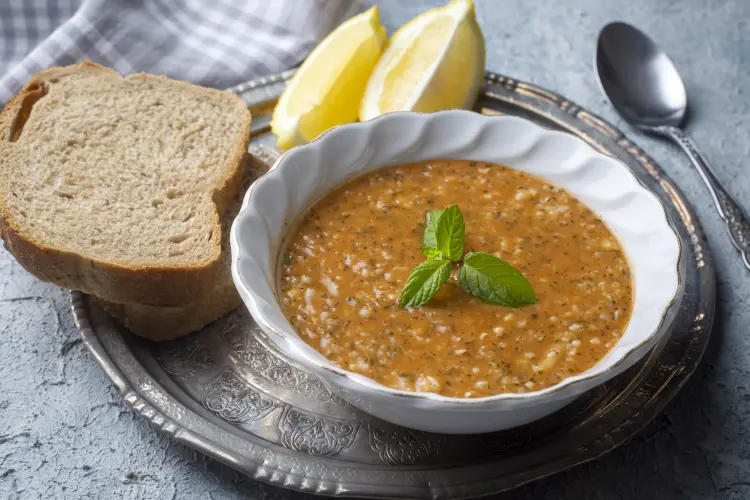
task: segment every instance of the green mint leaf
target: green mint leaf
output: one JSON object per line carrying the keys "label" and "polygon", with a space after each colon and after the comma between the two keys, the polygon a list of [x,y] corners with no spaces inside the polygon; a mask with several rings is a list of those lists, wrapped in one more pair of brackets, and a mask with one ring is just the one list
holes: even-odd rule
{"label": "green mint leaf", "polygon": [[435,235],[438,221],[445,210],[439,209],[437,210],[432,210],[427,213],[427,221],[423,238],[423,248],[430,248],[437,249],[437,244],[436,237]]}
{"label": "green mint leaf", "polygon": [[440,260],[444,259],[443,253],[435,248],[422,247],[421,251],[422,251],[423,256],[429,260]]}
{"label": "green mint leaf", "polygon": [[454,205],[443,211],[437,222],[437,226],[435,230],[436,248],[452,261],[456,261],[461,258],[463,253],[465,228],[464,224],[463,217],[458,206]]}
{"label": "green mint leaf", "polygon": [[508,307],[520,307],[527,304],[537,303],[537,297],[530,284],[522,274],[505,261],[485,253],[476,252],[468,254],[464,257],[464,264],[458,272],[459,283],[466,292],[487,302]]}
{"label": "green mint leaf", "polygon": [[413,308],[421,306],[428,302],[437,292],[442,285],[447,282],[450,275],[451,265],[450,261],[444,260],[424,261],[411,271],[404,288],[399,297],[399,306],[407,308]]}

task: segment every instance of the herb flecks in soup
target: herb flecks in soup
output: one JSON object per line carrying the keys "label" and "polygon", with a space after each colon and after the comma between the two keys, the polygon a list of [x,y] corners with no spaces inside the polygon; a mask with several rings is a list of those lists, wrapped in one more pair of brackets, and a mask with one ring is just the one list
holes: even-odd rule
{"label": "herb flecks in soup", "polygon": [[[592,211],[563,189],[551,186],[532,176],[508,168],[476,162],[446,160],[419,163],[377,171],[338,188],[312,207],[291,237],[282,260],[280,298],[286,314],[306,342],[342,368],[366,375],[389,387],[412,391],[427,391],[455,397],[479,397],[508,392],[524,392],[542,389],[592,367],[618,341],[628,322],[632,306],[632,289],[629,267],[616,238]],[[516,309],[485,303],[449,281],[424,307],[401,309],[397,301],[411,270],[424,260],[421,249],[426,211],[459,204],[467,229],[464,250],[487,252],[509,263],[531,283],[539,302]]]}

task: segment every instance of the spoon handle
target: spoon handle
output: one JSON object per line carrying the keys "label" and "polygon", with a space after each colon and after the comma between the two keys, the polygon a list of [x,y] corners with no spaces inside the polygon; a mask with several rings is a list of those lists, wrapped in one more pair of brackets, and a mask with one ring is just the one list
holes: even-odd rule
{"label": "spoon handle", "polygon": [[719,214],[724,221],[728,230],[731,241],[740,252],[746,267],[750,270],[750,222],[740,206],[726,191],[718,181],[706,159],[699,151],[694,141],[688,137],[682,129],[671,126],[654,127],[653,131],[672,139],[685,151],[700,174],[712,196]]}

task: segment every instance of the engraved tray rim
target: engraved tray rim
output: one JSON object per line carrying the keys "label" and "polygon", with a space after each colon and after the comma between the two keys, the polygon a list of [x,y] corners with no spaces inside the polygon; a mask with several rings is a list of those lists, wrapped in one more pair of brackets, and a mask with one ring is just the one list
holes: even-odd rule
{"label": "engraved tray rim", "polygon": [[[678,217],[670,214],[686,253],[693,257],[682,259],[686,264],[686,294],[691,293],[691,299],[683,302],[677,315],[694,314],[688,320],[691,328],[683,333],[668,332],[647,371],[663,370],[656,375],[662,382],[650,395],[648,412],[639,412],[626,418],[613,429],[593,429],[598,435],[586,442],[563,447],[565,451],[509,477],[496,477],[497,472],[490,472],[497,462],[491,460],[460,467],[448,464],[443,469],[409,466],[396,469],[362,463],[358,464],[308,455],[306,460],[324,465],[315,475],[301,463],[298,451],[256,441],[244,443],[247,453],[239,453],[217,442],[217,433],[231,434],[193,412],[154,379],[117,332],[97,332],[91,320],[92,311],[87,296],[79,292],[71,292],[71,307],[84,343],[133,411],[179,441],[262,481],[305,492],[340,496],[394,498],[453,498],[486,495],[509,489],[597,458],[620,445],[644,427],[679,390],[698,365],[709,338],[715,310],[715,282],[713,262],[705,243],[705,236],[691,208],[679,190],[653,160],[612,125],[556,93],[515,79],[487,72],[480,100],[497,100],[518,111],[540,117],[567,131],[577,135],[596,148],[642,170],[638,177],[667,206],[674,209]],[[229,89],[242,95],[250,93],[255,106],[269,105],[292,72],[257,79]],[[685,353],[675,366],[656,365],[665,354],[668,341],[684,344]],[[432,484],[436,474],[448,474],[461,470],[454,483]],[[325,467],[347,469],[349,477],[344,479],[326,472]],[[267,132],[267,122],[262,122],[260,127],[254,126],[254,134]],[[403,473],[403,481],[383,482],[384,477],[395,477]],[[576,430],[586,425],[576,422]],[[634,397],[632,388],[626,397]],[[670,338],[676,335],[683,337],[677,340]]]}

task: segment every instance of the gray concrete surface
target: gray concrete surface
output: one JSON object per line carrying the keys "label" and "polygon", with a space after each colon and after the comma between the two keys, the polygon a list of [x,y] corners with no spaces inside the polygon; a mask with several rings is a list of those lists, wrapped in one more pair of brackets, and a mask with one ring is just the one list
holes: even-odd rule
{"label": "gray concrete surface", "polygon": [[[685,79],[692,106],[690,131],[730,190],[750,211],[750,101],[746,87],[750,84],[750,0],[642,0],[620,1],[586,0],[475,0],[481,25],[487,38],[487,68],[553,89],[621,126],[665,168],[692,201],[707,231],[717,263],[719,291],[717,321],[709,351],[700,370],[661,417],[631,442],[597,461],[497,497],[498,500],[533,499],[565,500],[666,499],[750,499],[750,276],[731,247],[703,186],[687,161],[674,147],[640,135],[620,122],[599,93],[592,70],[592,50],[598,28],[617,18],[636,24],[654,36],[672,56]],[[308,497],[254,482],[158,433],[126,409],[80,341],[68,309],[67,293],[29,277],[4,251],[0,251],[0,499],[43,499],[300,499]],[[381,0],[382,21],[392,30],[437,1]]]}

